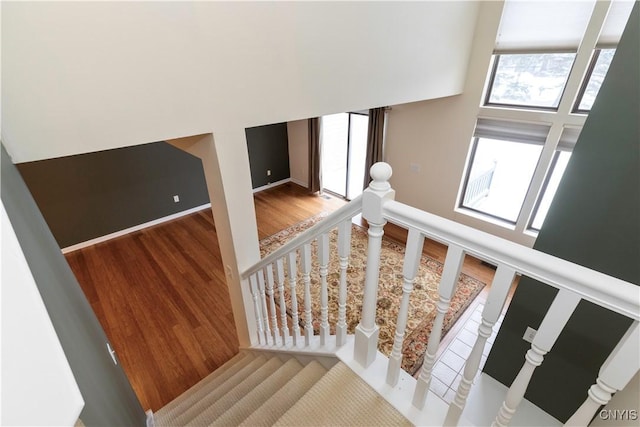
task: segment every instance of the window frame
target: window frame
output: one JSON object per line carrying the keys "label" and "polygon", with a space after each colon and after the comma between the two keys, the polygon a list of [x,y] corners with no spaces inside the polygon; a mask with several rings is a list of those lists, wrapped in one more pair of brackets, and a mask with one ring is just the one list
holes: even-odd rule
{"label": "window frame", "polygon": [[[523,238],[527,241],[538,236],[538,230],[530,226],[538,213],[543,199],[548,190],[553,173],[558,165],[563,151],[571,151],[560,148],[570,141],[563,141],[564,129],[571,128],[583,128],[590,111],[575,111],[575,103],[582,101],[583,93],[582,87],[587,85],[595,68],[595,62],[599,58],[591,59],[595,50],[616,49],[622,28],[607,27],[611,16],[609,9],[620,3],[595,2],[589,20],[580,40],[576,45],[548,44],[543,36],[538,43],[534,39],[518,44],[500,43],[500,30],[491,56],[488,61],[482,91],[478,98],[478,109],[475,119],[488,119],[550,125],[549,131],[517,220],[514,227],[512,221],[496,220],[494,215],[484,213],[472,208],[462,207],[469,182],[469,173],[476,155],[477,148],[472,149],[471,145],[467,151],[466,163],[460,174],[459,194],[452,207],[455,211],[484,222],[512,230],[517,239]],[[494,91],[501,56],[512,54],[555,53],[576,53],[561,94],[558,106],[553,108],[490,102],[491,95]],[[469,138],[470,144],[477,145],[476,137],[481,136],[474,131]],[[601,34],[605,27],[609,29],[605,40]],[[617,26],[624,26],[622,19],[616,19]],[[580,101],[576,101],[580,90]]]}
{"label": "window frame", "polygon": [[[486,107],[496,107],[510,109],[519,109],[539,111],[557,112],[561,101],[565,94],[568,82],[576,62],[577,51],[566,49],[560,50],[536,50],[517,52],[493,52],[489,78],[487,82],[483,104]],[[552,53],[567,54],[574,54],[573,61],[559,97],[558,106],[550,107],[518,104],[498,103],[490,101],[491,95],[494,88],[495,79],[501,56],[510,55],[533,55],[554,54]]]}
{"label": "window frame", "polygon": [[348,111],[341,114],[347,114],[347,139],[346,148],[347,156],[345,178],[345,186],[344,195],[332,190],[323,187],[322,190],[323,191],[342,199],[348,201],[352,200],[348,198],[349,188],[349,176],[351,165],[352,160],[350,155],[351,141],[351,119],[352,115],[369,116],[368,111],[364,110],[360,111]]}
{"label": "window frame", "polygon": [[[485,212],[475,208],[464,205],[464,201],[475,158],[476,153],[480,139],[485,137],[475,136],[472,139],[472,145],[466,169],[465,169],[463,185],[457,205],[457,209],[470,211],[482,216],[487,217],[512,226],[516,226],[524,208],[524,200],[521,202],[519,210],[515,220],[511,220],[497,215]],[[525,197],[530,192],[535,172],[540,166],[542,151],[537,159],[535,168],[526,190]],[[503,141],[515,144],[524,144],[539,145],[532,142],[512,141],[505,139],[500,139]],[[544,149],[544,144],[540,145]]]}
{"label": "window frame", "polygon": [[541,229],[536,228],[532,225],[538,213],[541,204],[548,187],[550,181],[561,154],[561,150],[556,150],[553,156],[548,170],[546,174],[538,195],[537,195],[535,203],[528,221],[526,229],[532,231],[536,233],[540,232]]}
{"label": "window frame", "polygon": [[603,50],[616,50],[618,46],[597,46],[593,51],[589,64],[586,70],[585,75],[582,80],[571,111],[574,114],[581,114],[588,115],[591,110],[587,110],[581,109],[579,107],[582,101],[583,97],[590,82],[598,60]]}

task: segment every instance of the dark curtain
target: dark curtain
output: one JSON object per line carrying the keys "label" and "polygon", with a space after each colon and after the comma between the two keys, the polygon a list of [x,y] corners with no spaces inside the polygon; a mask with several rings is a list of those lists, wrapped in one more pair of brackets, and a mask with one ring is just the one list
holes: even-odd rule
{"label": "dark curtain", "polygon": [[370,109],[369,112],[369,117],[366,156],[365,171],[363,188],[367,188],[371,180],[369,172],[372,165],[383,160],[383,145],[385,118],[385,107]]}
{"label": "dark curtain", "polygon": [[309,150],[309,183],[308,188],[311,193],[315,193],[322,190],[321,154],[321,148],[320,137],[321,129],[320,118],[312,118],[308,120]]}

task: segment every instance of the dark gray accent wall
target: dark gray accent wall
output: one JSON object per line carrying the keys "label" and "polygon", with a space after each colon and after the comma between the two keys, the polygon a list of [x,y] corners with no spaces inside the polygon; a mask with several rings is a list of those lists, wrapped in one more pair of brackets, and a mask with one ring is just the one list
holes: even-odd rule
{"label": "dark gray accent wall", "polygon": [[[65,247],[115,232],[208,203],[209,199],[201,160],[164,142],[160,142],[123,148],[19,164],[18,168],[60,247]],[[180,202],[174,203],[173,195],[179,195]]]}
{"label": "dark gray accent wall", "polygon": [[[534,248],[636,284],[640,283],[640,12],[636,3],[608,73],[584,127]],[[550,353],[536,370],[525,397],[564,423],[587,397],[587,390],[595,381],[600,367],[631,323],[628,319],[583,300],[578,307]],[[485,366],[484,371],[506,385],[510,385],[524,362],[524,356],[530,345],[521,339],[527,326],[537,328],[556,294],[556,290],[528,278],[522,278]]]}
{"label": "dark gray accent wall", "polygon": [[[253,189],[285,179],[290,178],[290,172],[289,159],[287,126],[285,122],[277,124],[248,128],[245,130],[251,171],[252,185]],[[271,170],[271,176],[267,175],[267,170]]]}
{"label": "dark gray accent wall", "polygon": [[106,348],[107,338],[34,201],[19,172],[2,145],[1,164],[1,197],[9,217],[54,327],[85,402],[81,417],[86,426],[145,426],[146,416],[122,369],[114,364]]}

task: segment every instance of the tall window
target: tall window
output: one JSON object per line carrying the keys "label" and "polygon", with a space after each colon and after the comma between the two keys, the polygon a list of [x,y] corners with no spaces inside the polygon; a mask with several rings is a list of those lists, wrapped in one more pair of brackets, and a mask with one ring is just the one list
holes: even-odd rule
{"label": "tall window", "polygon": [[599,91],[603,81],[606,75],[614,55],[616,49],[611,48],[607,49],[599,49],[595,50],[589,70],[588,77],[584,79],[574,110],[575,112],[586,113],[591,110],[594,101]]}
{"label": "tall window", "polygon": [[570,162],[571,154],[587,115],[593,106],[615,53],[615,48],[633,7],[633,1],[614,0],[609,4],[593,0],[576,2],[546,2],[506,0],[484,98],[469,152],[468,166],[463,176],[458,207],[523,231],[537,232],[543,225],[563,176]]}
{"label": "tall window", "polygon": [[472,148],[469,171],[466,176],[461,206],[514,224],[516,223],[538,162],[549,128],[545,125],[516,123],[487,119],[479,119],[477,123]]}
{"label": "tall window", "polygon": [[365,168],[368,122],[368,114],[351,112],[323,116],[321,122],[322,130],[321,134],[322,142],[322,172],[324,189],[350,200],[362,194]]}
{"label": "tall window", "polygon": [[575,53],[529,53],[525,54],[511,54],[495,55],[494,66],[492,73],[493,80],[489,86],[487,105],[494,105],[517,106],[552,109],[557,109],[575,58]]}

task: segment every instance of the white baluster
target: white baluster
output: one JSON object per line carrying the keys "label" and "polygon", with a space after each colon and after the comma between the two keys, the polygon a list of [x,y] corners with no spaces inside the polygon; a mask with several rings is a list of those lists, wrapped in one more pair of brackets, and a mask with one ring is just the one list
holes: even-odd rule
{"label": "white baluster", "polygon": [[292,319],[292,335],[293,345],[296,346],[299,341],[300,336],[300,332],[296,291],[297,271],[296,251],[292,251],[288,256],[288,263],[287,263],[290,288]]}
{"label": "white baluster", "polygon": [[338,234],[338,249],[340,268],[340,275],[338,311],[338,320],[336,328],[336,344],[338,347],[343,346],[346,342],[347,329],[346,320],[347,279],[347,273],[350,250],[351,236],[351,220],[349,219],[339,225]]}
{"label": "white baluster", "polygon": [[311,248],[310,244],[306,244],[302,247],[301,256],[302,276],[304,287],[304,301],[305,317],[304,324],[305,346],[310,346],[310,340],[313,335],[312,315],[311,306],[310,278],[311,266]]}
{"label": "white baluster", "polygon": [[513,268],[503,265],[499,265],[495,274],[482,314],[482,320],[478,330],[478,336],[472,349],[471,353],[465,363],[462,380],[461,380],[455,397],[449,408],[444,424],[448,426],[458,425],[457,424],[464,408],[473,380],[479,369],[483,351],[487,340],[492,334],[494,325],[497,321],[503,308],[516,273]]}
{"label": "white baluster", "polygon": [[320,326],[320,337],[321,345],[323,346],[327,344],[327,337],[329,336],[328,309],[328,289],[327,280],[329,257],[329,235],[325,233],[318,237],[318,258],[321,288],[320,301],[321,305]]}
{"label": "white baluster", "polygon": [[261,270],[257,272],[258,278],[258,283],[259,287],[260,295],[261,308],[264,326],[265,343],[268,344],[271,331],[269,321],[269,314],[267,308],[266,290],[265,285],[264,272],[265,271]]}
{"label": "white baluster", "polygon": [[267,344],[264,341],[264,331],[260,304],[258,300],[259,291],[258,290],[257,277],[256,273],[250,276],[250,285],[255,315],[258,334],[258,340],[260,344]]}
{"label": "white baluster", "polygon": [[570,291],[564,289],[559,291],[545,316],[525,357],[525,362],[512,384],[494,422],[491,427],[504,427],[508,425],[524,395],[536,367],[542,363],[545,354],[549,352],[580,301],[580,297]]}
{"label": "white baluster", "polygon": [[284,270],[283,259],[278,259],[276,262],[276,278],[278,290],[279,298],[279,303],[281,320],[281,324],[282,342],[284,346],[289,336],[289,331],[287,318],[285,297],[284,288],[284,283],[285,279]]}
{"label": "white baluster", "polygon": [[373,363],[377,354],[377,346],[379,329],[375,322],[379,269],[380,252],[384,226],[386,222],[383,215],[383,205],[386,200],[393,199],[395,193],[391,188],[388,181],[391,176],[391,167],[385,163],[376,163],[371,167],[370,174],[373,180],[367,189],[363,192],[362,199],[363,207],[362,214],[369,224],[368,235],[368,249],[361,320],[355,331],[354,358],[362,366],[367,367]]}
{"label": "white baluster", "polygon": [[425,404],[429,389],[430,381],[435,359],[440,342],[443,327],[444,317],[449,308],[451,299],[455,291],[465,255],[463,249],[452,244],[448,249],[441,279],[439,286],[439,300],[436,306],[437,312],[428,342],[422,369],[417,381],[412,403],[416,408],[423,409]]}
{"label": "white baluster", "polygon": [[418,231],[414,229],[410,229],[408,235],[403,266],[403,296],[401,302],[397,321],[393,347],[389,360],[386,381],[387,384],[393,387],[397,386],[402,360],[402,348],[408,315],[409,298],[414,286],[416,275],[421,258],[424,240],[424,236]]}
{"label": "white baluster", "polygon": [[266,267],[267,275],[267,287],[266,289],[269,300],[269,305],[271,317],[272,331],[272,338],[275,346],[278,337],[280,333],[277,321],[276,308],[275,300],[274,295],[274,280],[273,265],[271,264]]}
{"label": "white baluster", "polygon": [[369,223],[368,236],[368,248],[363,297],[363,303],[361,320],[355,331],[355,350],[354,359],[363,366],[368,367],[375,359],[377,352],[377,345],[379,332],[379,328],[375,322],[375,314],[377,303],[377,298],[381,244],[383,233],[383,228],[385,223],[377,224]]}
{"label": "white baluster", "polygon": [[640,346],[640,337],[639,322],[635,320],[601,367],[595,384],[590,387],[587,398],[584,402],[566,423],[565,426],[584,426],[588,425],[598,409],[609,402],[613,393],[625,388],[640,368],[640,360],[638,356],[638,350]]}

